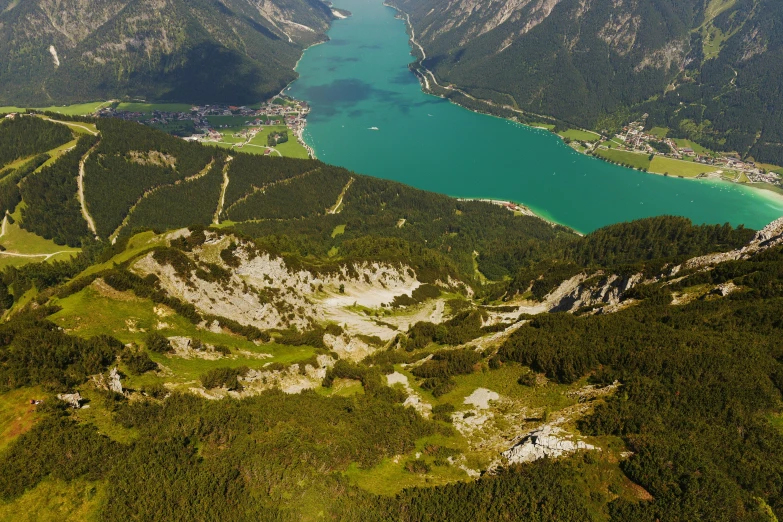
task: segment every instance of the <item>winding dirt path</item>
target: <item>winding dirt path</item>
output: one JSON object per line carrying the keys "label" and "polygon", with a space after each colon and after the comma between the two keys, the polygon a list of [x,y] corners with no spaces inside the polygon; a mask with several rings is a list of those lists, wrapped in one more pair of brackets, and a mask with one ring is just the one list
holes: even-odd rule
{"label": "winding dirt path", "polygon": [[219,203],[213,218],[213,224],[219,224],[220,220],[220,215],[223,211],[225,200],[225,194],[230,181],[228,174],[230,163],[233,159],[233,156],[228,156],[225,163],[223,170],[223,181],[221,189]]}
{"label": "winding dirt path", "polygon": [[203,170],[196,174],[186,178],[178,180],[173,183],[160,185],[150,188],[131,206],[122,222],[117,228],[109,237],[110,242],[114,244],[123,228],[129,223],[131,216],[134,211],[143,200],[149,197],[161,189],[174,186],[196,180],[208,174],[214,164],[215,159],[212,159]]}
{"label": "winding dirt path", "polygon": [[336,214],[340,212],[344,197],[355,179],[352,176],[342,190],[334,206],[327,210],[327,214],[332,214],[330,215]]}
{"label": "winding dirt path", "polygon": [[280,184],[286,184],[298,179],[302,178],[315,172],[319,171],[322,167],[319,167],[291,177],[265,184],[259,187],[252,184],[252,190],[234,202],[226,208],[226,212],[228,212],[238,205],[245,202],[251,196],[258,192],[263,192],[270,188]]}
{"label": "winding dirt path", "polygon": [[25,258],[44,258],[44,260],[47,260],[54,256],[65,253],[79,254],[79,251],[73,250],[63,250],[52,253],[46,254],[24,254],[13,252],[4,251],[0,252],[0,256],[20,257]]}
{"label": "winding dirt path", "polygon": [[98,236],[95,223],[87,208],[84,192],[85,165],[91,153],[97,148],[100,143],[100,140],[81,158],[79,165],[79,174],[77,179],[78,189],[78,197],[80,204],[82,215],[86,221],[90,230],[96,238]]}

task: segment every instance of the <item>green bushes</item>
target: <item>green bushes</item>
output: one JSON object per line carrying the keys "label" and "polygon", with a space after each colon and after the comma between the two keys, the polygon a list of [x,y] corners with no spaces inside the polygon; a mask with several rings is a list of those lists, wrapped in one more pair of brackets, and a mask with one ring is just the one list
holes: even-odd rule
{"label": "green bushes", "polygon": [[210,370],[201,376],[200,380],[202,384],[206,389],[210,389],[224,387],[230,390],[236,390],[241,391],[243,387],[238,380],[239,377],[244,377],[249,371],[249,367],[240,367],[236,368],[215,368]]}
{"label": "green bushes", "polygon": [[457,375],[469,374],[475,372],[475,366],[481,359],[481,354],[470,348],[458,350],[444,350],[434,353],[431,359],[415,367],[410,371],[416,376],[422,378],[445,378]]}
{"label": "green bushes", "polygon": [[146,345],[147,349],[155,353],[163,354],[172,352],[173,349],[169,340],[162,335],[156,332],[150,332],[146,338]]}
{"label": "green bushes", "polygon": [[68,481],[83,477],[90,481],[102,479],[123,453],[119,445],[105,436],[98,434],[97,428],[90,424],[79,424],[62,416],[62,412],[57,411],[47,415],[0,456],[0,497],[6,500],[16,498],[48,476],[56,479]]}
{"label": "green bushes", "polygon": [[49,390],[64,391],[87,380],[88,376],[102,372],[114,361],[115,357],[123,348],[122,343],[108,336],[100,336],[87,340],[67,335],[50,322],[38,319],[28,313],[0,326],[0,389],[6,390],[27,386],[41,385]]}
{"label": "green bushes", "polygon": [[464,310],[439,326],[428,322],[418,322],[409,329],[408,338],[405,342],[405,349],[411,351],[425,347],[432,342],[443,344],[456,345],[463,344],[483,335],[485,332],[482,328],[482,322],[487,316],[486,311],[478,310]]}
{"label": "green bushes", "polygon": [[309,330],[301,331],[294,329],[283,331],[280,337],[275,338],[275,343],[292,346],[303,346],[305,345],[317,348],[324,348],[323,336],[327,332],[321,327],[316,326]]}
{"label": "green bushes", "polygon": [[142,351],[134,351],[127,348],[122,355],[122,359],[130,371],[135,375],[141,375],[147,372],[157,370],[159,365],[150,359],[146,352]]}

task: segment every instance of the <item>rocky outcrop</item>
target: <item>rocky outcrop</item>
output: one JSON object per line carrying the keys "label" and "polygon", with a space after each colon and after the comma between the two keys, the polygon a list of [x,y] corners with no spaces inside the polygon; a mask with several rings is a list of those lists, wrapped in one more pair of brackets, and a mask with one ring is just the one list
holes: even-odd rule
{"label": "rocky outcrop", "polygon": [[119,373],[117,367],[113,367],[109,374],[108,386],[111,391],[116,393],[123,394],[123,388],[121,382],[121,378]]}
{"label": "rocky outcrop", "polygon": [[[640,284],[650,284],[659,281],[660,277],[644,280],[643,274],[639,273],[624,277],[613,274],[605,275],[600,271],[589,277],[583,273],[565,281],[544,299],[549,312],[566,311],[572,312],[584,307],[603,305],[602,312],[614,311],[622,307],[624,296],[629,290]],[[684,270],[693,270],[706,269],[724,262],[745,259],[761,251],[783,244],[783,218],[780,218],[758,231],[752,240],[744,247],[727,252],[714,253],[689,259],[681,265],[672,266],[664,276],[673,277]],[[722,285],[714,291],[717,295],[726,296],[738,288],[730,282]],[[596,278],[600,278],[596,283]]]}
{"label": "rocky outcrop", "polygon": [[58,399],[67,403],[71,408],[78,409],[82,407],[82,402],[83,400],[79,392],[76,392],[71,394],[58,394],[57,397]]}
{"label": "rocky outcrop", "polygon": [[690,259],[681,266],[674,269],[672,275],[676,274],[682,269],[693,270],[728,261],[743,259],[747,259],[751,255],[769,248],[783,244],[783,218],[779,218],[757,232],[753,239],[745,246],[739,249],[727,252],[711,254]]}
{"label": "rocky outcrop", "polygon": [[503,453],[509,464],[529,462],[542,458],[557,458],[581,450],[595,450],[595,446],[589,444],[566,432],[555,424],[551,423],[542,426],[526,434],[519,443]]}
{"label": "rocky outcrop", "polygon": [[589,285],[581,284],[573,285],[576,279],[582,284],[586,278],[582,275],[562,283],[558,289],[547,297],[547,301],[550,305],[549,312],[568,311],[575,311],[583,307],[602,305],[617,306],[621,301],[624,293],[642,281],[643,276],[639,273],[624,277],[613,274],[604,276],[601,272],[594,274],[592,279],[598,277],[602,278],[597,282]]}
{"label": "rocky outcrop", "polygon": [[[239,242],[233,253],[236,267],[226,265],[220,254],[233,241],[232,237],[209,233],[206,243],[186,255],[194,262],[188,274],[156,259],[154,252],[142,257],[133,264],[132,270],[143,277],[153,273],[158,278],[160,286],[170,295],[194,305],[200,313],[223,317],[264,330],[295,328],[308,331],[314,324],[335,323],[342,327],[344,334],[325,336],[326,345],[347,358],[361,359],[408,327],[405,314],[397,314],[386,321],[383,313],[398,296],[409,295],[421,285],[414,270],[405,265],[379,262],[346,263],[329,271],[318,272],[289,265],[284,258],[256,250],[249,244]],[[427,320],[439,322],[445,319],[443,303],[428,304],[411,308],[411,320]],[[199,272],[195,267],[209,267],[203,263],[222,266],[227,275],[221,279],[205,278],[206,269]],[[378,338],[381,342],[371,345],[356,338],[360,335]],[[216,326],[213,322],[203,327],[215,330]],[[452,279],[452,284],[465,285]],[[370,309],[379,313],[367,313]]]}

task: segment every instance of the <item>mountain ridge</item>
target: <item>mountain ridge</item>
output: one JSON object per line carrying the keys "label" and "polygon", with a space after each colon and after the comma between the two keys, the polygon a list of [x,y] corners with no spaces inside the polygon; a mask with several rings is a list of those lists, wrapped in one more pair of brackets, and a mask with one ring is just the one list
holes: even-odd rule
{"label": "mountain ridge", "polygon": [[225,103],[253,103],[273,95],[296,78],[293,68],[303,49],[326,38],[325,33],[334,17],[329,7],[319,0],[228,0],[221,2],[206,0],[108,0],[95,7],[93,2],[37,0],[15,4],[7,2],[5,11],[0,5],[0,51],[9,58],[0,72],[0,98],[3,102],[30,105],[131,97],[188,102]]}
{"label": "mountain ridge", "polygon": [[649,126],[669,127],[671,136],[692,139],[716,151],[737,151],[741,156],[775,164],[783,164],[783,133],[777,85],[783,48],[777,28],[783,27],[783,15],[775,2],[766,0],[671,2],[667,0],[644,0],[640,2],[559,0],[544,2],[519,1],[508,3],[480,1],[399,0],[391,3],[409,15],[419,42],[428,51],[423,66],[431,70],[445,86],[451,83],[479,98],[532,113],[545,114],[579,127],[611,132],[647,112]]}

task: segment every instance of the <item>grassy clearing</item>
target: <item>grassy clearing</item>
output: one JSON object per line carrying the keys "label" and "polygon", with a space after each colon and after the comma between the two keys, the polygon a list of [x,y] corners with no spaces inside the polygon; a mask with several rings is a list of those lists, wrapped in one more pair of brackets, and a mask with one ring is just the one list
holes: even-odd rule
{"label": "grassy clearing", "polygon": [[768,418],[772,426],[777,430],[783,434],[783,414],[770,414]]}
{"label": "grassy clearing", "polygon": [[[94,102],[64,106],[52,106],[40,108],[32,108],[36,110],[53,112],[65,115],[76,116],[81,116],[90,115],[102,108],[111,105],[112,102],[108,101],[102,102]],[[11,106],[0,107],[0,113],[17,112],[23,112],[28,109],[24,108]]]}
{"label": "grassy clearing", "polygon": [[98,482],[90,482],[79,479],[68,482],[46,478],[33,489],[26,492],[20,497],[10,502],[0,502],[0,522],[72,522],[95,521],[99,519],[99,509],[105,498],[105,484]]}
{"label": "grassy clearing", "polygon": [[0,243],[10,252],[14,252],[26,254],[35,254],[48,255],[65,250],[69,252],[65,257],[70,257],[80,252],[80,249],[75,249],[64,246],[58,245],[52,241],[25,230],[19,226],[18,220],[13,223],[7,223],[5,227],[5,234],[0,237]]}
{"label": "grassy clearing", "polygon": [[[362,469],[353,464],[343,473],[356,485],[375,494],[393,495],[405,488],[417,486],[431,486],[469,479],[468,474],[455,465],[435,465],[436,457],[426,455],[423,449],[428,445],[436,445],[455,450],[465,457],[466,466],[476,469],[482,469],[497,456],[496,450],[491,448],[484,450],[472,447],[468,440],[455,430],[451,435],[435,435],[417,440],[416,449],[409,454],[386,459],[380,464],[370,469]],[[428,392],[417,386],[417,379],[401,365],[394,366],[397,371],[407,376],[409,384],[424,401],[434,405],[451,404],[458,410],[469,410],[473,407],[464,404],[464,399],[478,388],[486,388],[496,392],[505,400],[501,403],[490,405],[490,409],[502,413],[503,409],[524,407],[532,410],[545,408],[555,411],[574,404],[574,400],[567,397],[564,392],[585,384],[581,382],[569,387],[553,384],[533,388],[517,384],[518,377],[526,370],[522,365],[510,363],[498,369],[454,377],[457,386],[449,393],[436,399]],[[432,469],[426,474],[412,473],[405,468],[406,463],[415,460],[423,461]],[[518,426],[503,426],[502,416],[496,415],[491,429],[514,431]]]}
{"label": "grassy clearing", "polygon": [[[18,209],[13,215],[15,224],[6,223],[5,232],[0,238],[0,243],[6,248],[6,252],[0,252],[0,270],[10,266],[22,266],[26,264],[46,261],[67,260],[78,254],[81,250],[58,245],[52,241],[22,229],[19,225],[19,218],[20,210]],[[10,254],[21,254],[28,257],[15,256]]]}
{"label": "grassy clearing", "polygon": [[645,170],[650,169],[651,163],[648,156],[645,154],[639,154],[631,152],[609,149],[601,149],[596,150],[595,154],[600,157],[619,164],[625,165],[629,165],[634,168]]}
{"label": "grassy clearing", "polygon": [[94,123],[74,122],[65,121],[52,119],[47,116],[38,116],[43,119],[55,122],[68,127],[73,131],[79,134],[88,134],[96,135],[98,131],[96,126]]}
{"label": "grassy clearing", "polygon": [[692,141],[685,139],[675,139],[673,140],[679,148],[690,148],[696,153],[700,155],[706,155],[708,156],[712,154],[712,151]]}
{"label": "grassy clearing", "polygon": [[356,380],[338,378],[333,381],[331,388],[318,387],[315,391],[320,395],[332,397],[346,397],[356,395],[364,395],[365,393],[364,389],[360,381]]}
{"label": "grassy clearing", "polygon": [[190,104],[178,103],[152,103],[130,102],[124,102],[117,105],[117,110],[122,111],[145,113],[152,113],[153,111],[170,112],[190,112],[192,107]]}
{"label": "grassy clearing", "polygon": [[[125,444],[131,443],[138,438],[139,434],[137,429],[133,428],[126,428],[121,425],[111,411],[107,406],[105,395],[101,395],[101,393],[92,386],[87,385],[79,388],[79,392],[86,403],[90,407],[72,411],[70,416],[75,420],[84,423],[92,424],[98,429],[99,433],[108,437],[117,442]],[[123,386],[127,386],[127,379],[123,379]]]}
{"label": "grassy clearing", "polygon": [[111,268],[117,264],[121,264],[148,250],[158,246],[165,246],[167,242],[164,235],[158,235],[151,231],[146,231],[135,235],[129,240],[125,250],[119,254],[116,255],[106,262],[99,264],[93,265],[77,276],[78,278],[90,275]]}
{"label": "grassy clearing", "polygon": [[346,226],[345,224],[341,224],[343,225],[339,225],[334,228],[332,234],[331,232],[331,237],[334,238],[340,235],[344,234]]}
{"label": "grassy clearing", "polygon": [[424,390],[419,391],[427,400],[437,404],[450,403],[458,410],[470,409],[463,400],[478,388],[486,388],[496,392],[502,396],[521,401],[530,408],[537,408],[548,407],[554,410],[562,409],[574,403],[574,400],[567,398],[565,392],[574,387],[551,383],[540,387],[531,387],[520,385],[517,381],[526,370],[523,366],[509,362],[499,369],[453,377],[457,383],[455,389],[437,399]]}
{"label": "grassy clearing", "polygon": [[600,140],[600,135],[592,132],[575,129],[568,129],[568,130],[558,133],[561,137],[571,139],[571,140],[592,142]]}
{"label": "grassy clearing", "polygon": [[32,155],[27,157],[21,158],[17,160],[2,166],[0,166],[0,173],[2,173],[2,178],[6,175],[12,170],[16,169],[24,165],[28,160],[32,159]]}
{"label": "grassy clearing", "polygon": [[[433,486],[456,482],[469,480],[467,473],[458,467],[452,466],[434,466],[431,459],[418,459],[426,462],[431,468],[431,472],[424,474],[413,473],[405,469],[405,462],[415,460],[415,453],[396,457],[396,461],[390,458],[383,459],[382,463],[370,469],[363,469],[354,463],[343,473],[352,483],[361,488],[374,494],[380,495],[393,496],[405,488]],[[437,443],[427,438],[417,442],[418,452],[426,443]]]}
{"label": "grassy clearing", "polygon": [[534,122],[529,124],[529,126],[535,127],[542,128],[546,129],[550,131],[554,130],[556,126],[553,124],[544,123],[538,122]]}
{"label": "grassy clearing", "polygon": [[[233,136],[233,135],[250,128],[243,124],[248,118],[231,116],[208,117],[211,124],[216,125],[223,138],[222,142],[213,144],[225,148],[233,148],[236,144],[246,144],[236,149],[253,154],[264,154],[270,148],[279,152],[280,156],[304,159],[309,157],[307,150],[298,142],[292,130],[283,125],[262,126],[263,128],[253,139],[246,143],[246,138]],[[271,133],[287,131],[289,136],[289,141],[269,148],[268,137]],[[220,128],[221,124],[230,126],[225,128]],[[273,151],[271,155],[278,155]]]}
{"label": "grassy clearing", "polygon": [[107,101],[103,101],[101,102],[95,102],[71,105],[67,106],[53,106],[37,109],[43,111],[49,111],[65,115],[78,116],[90,115],[102,108],[109,106],[113,102]]}
{"label": "grassy clearing", "polygon": [[621,148],[625,148],[625,144],[623,142],[616,138],[612,138],[602,143],[602,145],[607,147],[611,149]]}
{"label": "grassy clearing", "polygon": [[43,399],[46,395],[41,389],[37,388],[26,388],[13,390],[0,395],[0,451],[4,450],[12,441],[30,429],[35,422],[35,406],[30,404],[30,399]]}
{"label": "grassy clearing", "polygon": [[[232,355],[215,360],[197,359],[187,359],[169,355],[150,354],[152,359],[168,368],[174,375],[163,379],[168,382],[183,383],[197,380],[201,374],[214,367],[231,367],[246,366],[258,369],[271,362],[288,364],[309,358],[315,353],[315,349],[307,346],[296,347],[273,344],[258,345],[243,338],[229,333],[218,333],[199,329],[185,318],[164,307],[157,306],[150,300],[138,298],[130,292],[117,292],[105,285],[94,284],[75,294],[64,299],[53,301],[62,309],[49,319],[73,334],[87,338],[108,332],[124,343],[134,343],[143,345],[148,332],[156,331],[166,336],[180,336],[200,339],[207,344],[227,346],[233,350]],[[128,386],[136,387],[155,382],[157,378],[151,375],[138,377],[130,377],[127,382]]]}
{"label": "grassy clearing", "polygon": [[776,165],[761,163],[756,163],[756,164],[759,168],[764,169],[770,172],[774,172],[778,174],[783,175],[783,167],[781,167]]}
{"label": "grassy clearing", "polygon": [[715,171],[715,166],[706,165],[659,156],[655,156],[649,168],[650,172],[661,174],[667,174],[671,176],[694,177],[706,173]]}
{"label": "grassy clearing", "polygon": [[306,159],[309,157],[307,151],[297,140],[292,130],[288,129],[285,125],[279,125],[275,126],[265,126],[262,131],[258,133],[254,139],[249,144],[261,146],[259,147],[249,147],[242,150],[249,152],[264,153],[263,147],[268,149],[267,141],[270,133],[287,131],[289,138],[287,142],[276,145],[274,148],[280,152],[283,156],[295,158]]}
{"label": "grassy clearing", "polygon": [[669,129],[665,127],[653,127],[648,133],[660,139],[664,139],[667,135],[669,131]]}

